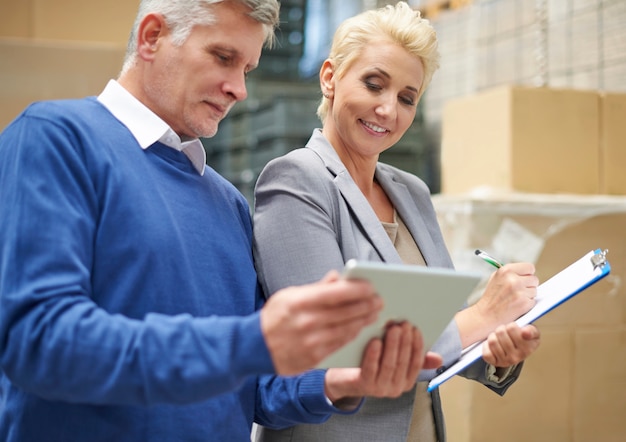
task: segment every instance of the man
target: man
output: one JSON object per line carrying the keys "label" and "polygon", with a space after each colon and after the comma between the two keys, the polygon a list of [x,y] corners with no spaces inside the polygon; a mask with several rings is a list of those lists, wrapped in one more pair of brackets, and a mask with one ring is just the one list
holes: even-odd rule
{"label": "man", "polygon": [[[248,440],[253,420],[275,428],[299,422],[321,422],[344,406],[352,413],[358,406],[358,395],[369,385],[388,386],[385,394],[398,395],[420,369],[440,362],[422,355],[421,335],[409,327],[396,327],[386,340],[384,354],[376,340],[365,353],[363,373],[347,372],[344,380],[329,382],[320,370],[289,378],[272,374],[292,375],[310,368],[353,338],[366,325],[374,321],[382,305],[368,283],[342,281],[333,273],[314,285],[290,288],[276,294],[263,306],[252,258],[249,209],[242,195],[204,164],[204,153],[198,137],[212,135],[233,104],[246,98],[245,75],[257,66],[264,42],[270,43],[278,18],[278,3],[274,0],[143,0],[134,26],[122,73],[97,98],[37,103],[29,107],[0,135],[0,398],[0,439],[4,441],[88,441]],[[407,373],[399,382],[394,370]]]}

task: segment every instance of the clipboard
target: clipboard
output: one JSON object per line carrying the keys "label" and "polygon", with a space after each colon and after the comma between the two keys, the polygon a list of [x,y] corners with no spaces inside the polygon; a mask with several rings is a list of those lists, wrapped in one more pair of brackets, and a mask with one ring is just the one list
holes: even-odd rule
{"label": "clipboard", "polygon": [[[530,324],[595,283],[610,273],[611,267],[606,255],[608,250],[595,249],[595,251],[591,251],[537,287],[536,306],[515,321],[520,327]],[[432,391],[449,379],[470,365],[482,356],[483,340],[464,349],[459,360],[429,382],[428,391]]]}
{"label": "clipboard", "polygon": [[384,306],[377,322],[364,328],[355,339],[322,361],[317,368],[344,367],[359,367],[364,349],[369,341],[374,337],[383,337],[386,322],[406,320],[419,328],[423,336],[425,352],[430,348],[452,320],[457,312],[463,308],[468,298],[481,280],[481,275],[473,273],[457,271],[453,269],[366,261],[349,260],[344,266],[343,278],[367,279],[372,283],[379,295],[384,298]]}

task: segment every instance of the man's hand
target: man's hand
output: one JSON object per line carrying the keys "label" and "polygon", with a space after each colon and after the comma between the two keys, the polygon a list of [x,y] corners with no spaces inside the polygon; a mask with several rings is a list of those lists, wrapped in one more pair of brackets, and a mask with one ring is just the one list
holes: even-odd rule
{"label": "man's hand", "polygon": [[277,373],[283,375],[293,375],[314,367],[326,357],[355,338],[363,327],[375,322],[383,305],[382,299],[377,296],[372,285],[366,281],[342,280],[336,271],[331,271],[321,281],[313,284],[291,287],[279,291],[270,298],[261,311],[261,329],[272,358]]}
{"label": "man's hand", "polygon": [[365,396],[394,398],[399,396],[413,387],[421,369],[431,369],[439,367],[442,363],[441,357],[437,354],[429,352],[424,355],[423,346],[423,339],[420,330],[406,322],[388,324],[383,343],[382,339],[373,339],[366,348],[360,368],[332,368],[327,371],[325,379],[325,391],[328,398],[334,402],[348,398],[359,398]]}

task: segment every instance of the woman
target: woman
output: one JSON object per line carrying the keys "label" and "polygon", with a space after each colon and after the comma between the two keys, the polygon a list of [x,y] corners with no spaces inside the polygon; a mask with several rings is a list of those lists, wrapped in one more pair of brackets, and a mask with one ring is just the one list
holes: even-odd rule
{"label": "woman", "polygon": [[[403,1],[396,5],[365,12],[345,21],[336,31],[330,54],[320,69],[320,83],[323,96],[318,112],[324,128],[315,130],[307,145],[269,163],[259,177],[256,187],[254,225],[256,263],[266,294],[284,287],[314,281],[331,269],[341,270],[348,259],[355,259],[444,267],[453,267],[436,219],[428,187],[416,176],[378,162],[379,154],[395,144],[413,122],[418,102],[438,66],[437,42],[433,28]],[[502,395],[519,374],[522,361],[539,346],[539,332],[533,325],[522,329],[511,322],[533,307],[538,282],[531,263],[508,264],[493,274],[481,299],[475,304],[459,312],[431,350],[442,355],[445,367],[458,359],[462,348],[488,337],[483,359],[467,369],[462,375],[478,381]],[[258,439],[265,441],[407,441],[445,441],[445,434],[438,392],[426,393],[427,381],[436,374],[433,370],[422,370],[415,389],[395,399],[368,398],[358,414],[351,416],[334,416],[322,425],[302,425],[279,431],[260,429]],[[330,369],[326,375],[340,376],[343,369]],[[368,396],[382,396],[374,391],[364,393]]]}

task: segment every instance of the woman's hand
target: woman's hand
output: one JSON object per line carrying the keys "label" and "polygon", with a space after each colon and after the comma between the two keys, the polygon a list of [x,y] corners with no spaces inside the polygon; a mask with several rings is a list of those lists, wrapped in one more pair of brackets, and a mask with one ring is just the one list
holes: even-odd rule
{"label": "woman's hand", "polygon": [[534,307],[539,281],[535,274],[535,266],[531,263],[514,263],[505,265],[492,274],[481,298],[473,305],[459,312],[455,317],[459,330],[463,349],[475,342],[484,340],[497,327],[514,321]]}
{"label": "woman's hand", "polygon": [[519,363],[524,360],[540,346],[540,331],[533,325],[528,325],[522,328],[514,322],[505,325],[499,326],[494,332],[489,335],[487,340],[483,345],[483,359],[488,363],[496,367],[508,367]]}

